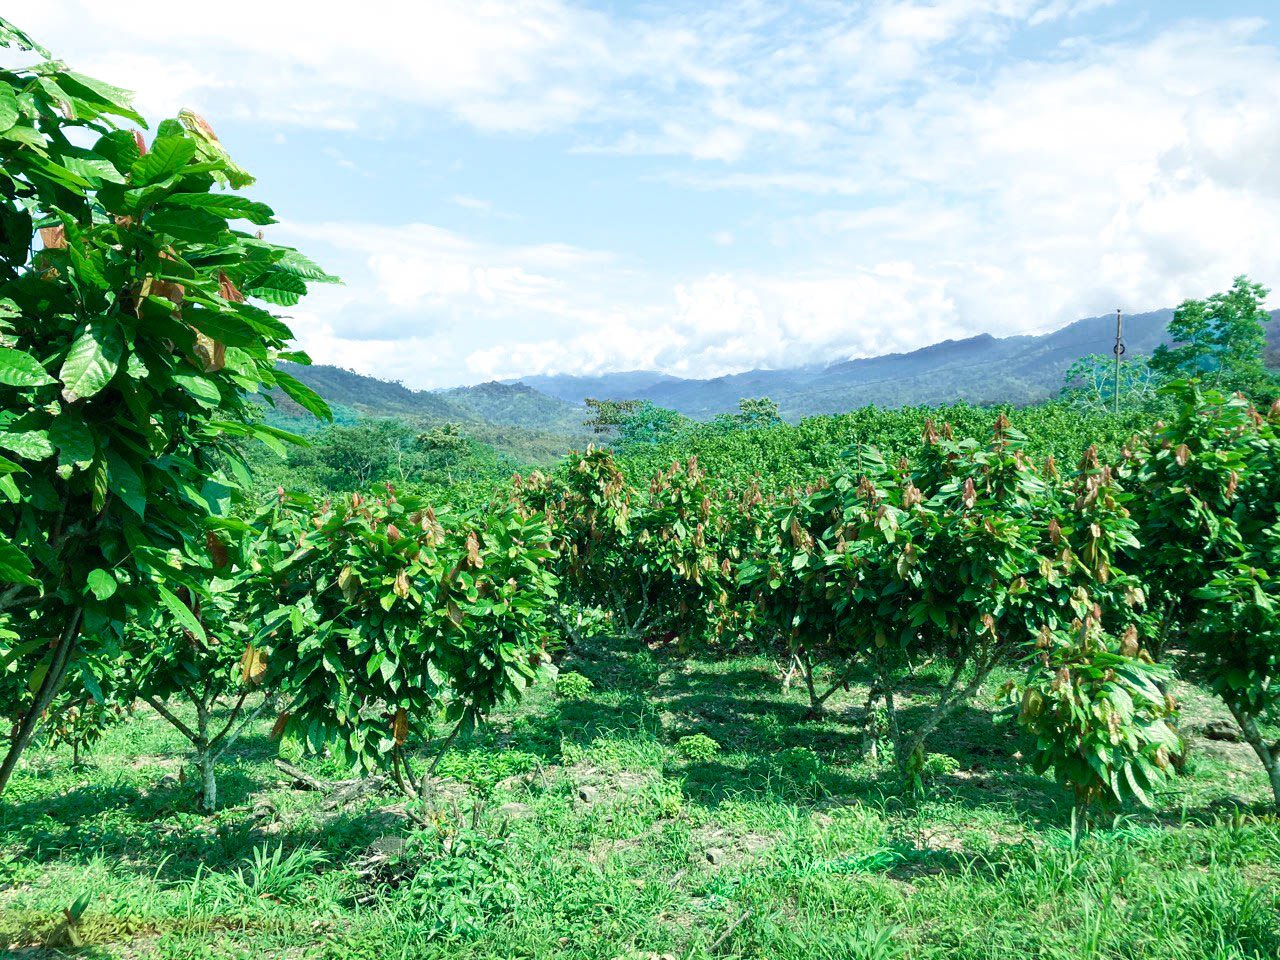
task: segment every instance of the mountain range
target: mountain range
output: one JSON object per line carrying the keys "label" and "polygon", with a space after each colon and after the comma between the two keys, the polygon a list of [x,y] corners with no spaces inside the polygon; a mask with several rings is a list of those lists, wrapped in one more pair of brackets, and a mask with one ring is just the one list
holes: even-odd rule
{"label": "mountain range", "polygon": [[[286,367],[328,400],[341,421],[364,416],[405,416],[461,423],[475,436],[504,447],[514,436],[520,445],[563,449],[565,439],[586,439],[584,399],[642,399],[702,420],[734,409],[741,398],[767,396],[776,400],[785,419],[841,412],[868,405],[887,407],[955,402],[1026,404],[1050,398],[1061,390],[1065,370],[1086,353],[1110,355],[1115,335],[1114,314],[1078,320],[1051,333],[998,338],[988,334],[941,342],[915,351],[801,367],[752,371],[709,379],[686,379],[646,370],[584,376],[542,375],[442,390],[418,390],[332,366]],[[1165,309],[1125,317],[1125,339],[1129,355],[1149,355],[1165,338],[1172,310]],[[1268,324],[1268,360],[1280,368],[1280,321]],[[285,400],[273,416],[291,420],[301,412]]]}

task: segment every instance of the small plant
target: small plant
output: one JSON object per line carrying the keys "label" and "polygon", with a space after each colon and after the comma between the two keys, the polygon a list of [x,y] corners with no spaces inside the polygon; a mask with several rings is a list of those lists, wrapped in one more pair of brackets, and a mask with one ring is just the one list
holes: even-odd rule
{"label": "small plant", "polygon": [[300,847],[285,855],[283,845],[278,845],[273,849],[265,845],[254,848],[250,869],[237,868],[235,875],[238,884],[247,898],[272,900],[282,903],[298,903],[302,898],[300,887],[314,874],[316,867],[326,862],[327,858],[323,852],[308,847]]}
{"label": "small plant", "polygon": [[682,737],[676,742],[676,750],[686,761],[703,763],[711,762],[720,752],[720,745],[712,738],[704,734],[696,734]]}
{"label": "small plant", "polygon": [[923,776],[928,777],[946,776],[954,773],[960,769],[960,762],[954,757],[946,754],[930,753],[925,757],[921,772]]}
{"label": "small plant", "polygon": [[558,675],[555,687],[556,696],[561,699],[574,701],[586,699],[594,689],[594,685],[589,678],[581,674],[573,672],[568,672]]}
{"label": "small plant", "polygon": [[68,907],[64,909],[66,940],[68,945],[72,947],[82,947],[82,940],[80,935],[79,924],[92,900],[92,895],[87,892],[82,894]]}
{"label": "small plant", "polygon": [[434,831],[425,831],[419,835],[428,852],[428,858],[404,889],[402,898],[419,920],[430,925],[429,938],[453,941],[467,940],[484,930],[495,919],[509,913],[519,899],[514,866],[504,853],[505,837],[487,835],[470,826],[446,827],[442,825]]}
{"label": "small plant", "polygon": [[756,730],[759,737],[766,741],[777,743],[782,740],[785,728],[783,723],[775,714],[765,714],[759,718],[756,724]]}
{"label": "small plant", "polygon": [[777,756],[778,769],[782,777],[789,781],[795,786],[808,793],[820,793],[823,789],[821,779],[825,766],[824,762],[811,750],[805,747],[794,747],[781,751]]}
{"label": "small plant", "polygon": [[664,778],[655,786],[655,799],[659,817],[666,819],[674,819],[680,815],[684,809],[684,797],[681,782]]}

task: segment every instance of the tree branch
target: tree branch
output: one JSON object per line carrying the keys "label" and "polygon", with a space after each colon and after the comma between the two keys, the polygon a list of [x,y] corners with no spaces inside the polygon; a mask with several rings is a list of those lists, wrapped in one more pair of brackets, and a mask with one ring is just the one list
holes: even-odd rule
{"label": "tree branch", "polygon": [[250,688],[245,684],[228,718],[227,722],[222,731],[210,739],[209,743],[211,747],[216,745],[225,737],[232,727],[236,720],[250,692]]}
{"label": "tree branch", "polygon": [[148,697],[144,700],[193,744],[200,745],[201,737],[179,719],[156,697]]}

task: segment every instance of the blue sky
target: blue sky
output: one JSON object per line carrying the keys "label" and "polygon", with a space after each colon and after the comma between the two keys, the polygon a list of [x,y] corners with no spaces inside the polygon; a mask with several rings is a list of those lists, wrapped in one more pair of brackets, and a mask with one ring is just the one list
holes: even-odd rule
{"label": "blue sky", "polygon": [[1141,311],[1221,289],[1240,271],[1280,284],[1280,14],[1274,3],[1098,0],[868,0],[863,2],[589,3],[496,0],[341,3],[226,0],[215,7],[146,0],[60,1],[29,9],[23,27],[80,69],[134,90],[148,115],[157,119],[187,105],[204,114],[239,160],[260,178],[253,192],[279,212],[272,237],[302,247],[346,280],[292,310],[295,330],[315,359],[429,388],[526,374],[654,368],[695,377],[912,349],[948,337],[1042,331],[1120,306]]}

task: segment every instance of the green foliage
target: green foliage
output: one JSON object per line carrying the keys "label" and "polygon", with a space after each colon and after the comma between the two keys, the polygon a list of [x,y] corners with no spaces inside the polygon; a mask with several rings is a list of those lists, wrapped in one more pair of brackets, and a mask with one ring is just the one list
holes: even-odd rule
{"label": "green foliage", "polygon": [[621,447],[649,444],[668,443],[675,440],[692,422],[676,411],[656,406],[650,402],[642,401],[619,417],[616,424],[617,432],[616,443]]}
{"label": "green foliage", "polygon": [[557,675],[555,683],[556,696],[564,700],[583,700],[590,696],[594,686],[591,680],[582,674],[571,672],[564,672]]}
{"label": "green foliage", "polygon": [[555,532],[561,602],[607,608],[623,632],[635,637],[702,639],[715,627],[717,613],[728,606],[731,580],[728,556],[721,554],[722,536],[729,531],[728,513],[717,508],[717,492],[696,460],[672,464],[652,477],[643,491],[629,487],[611,452],[589,448],[585,455],[571,454],[562,470],[550,477],[537,473],[519,482],[515,492],[526,509],[547,514]]}
{"label": "green foliage", "polygon": [[546,519],[501,506],[482,514],[440,514],[413,500],[400,501],[389,488],[380,496],[353,495],[334,502],[285,497],[261,513],[254,524],[264,542],[258,562],[267,584],[256,600],[262,620],[254,639],[268,658],[265,680],[288,704],[278,730],[298,737],[316,752],[332,748],[363,769],[399,764],[408,740],[427,738],[438,719],[464,731],[533,681],[547,656],[546,610],[556,583],[546,565],[553,556]]}
{"label": "green foliage", "polygon": [[700,733],[681,737],[675,744],[676,751],[685,760],[697,763],[708,763],[714,761],[721,749],[719,743],[709,736]]}
{"label": "green foliage", "polygon": [[[1093,413],[1105,413],[1116,408],[1117,366],[1114,358],[1098,354],[1090,354],[1074,362],[1064,374],[1062,399],[1074,407]],[[1156,399],[1159,381],[1150,361],[1144,356],[1119,361],[1118,400],[1121,409],[1148,409]]]}
{"label": "green foliage", "polygon": [[1010,697],[1016,702],[1017,720],[1032,738],[1029,755],[1034,768],[1041,773],[1052,767],[1060,783],[1073,789],[1078,805],[1122,803],[1130,798],[1151,807],[1153,790],[1172,772],[1171,759],[1183,749],[1180,739],[1170,722],[1175,713],[1174,702],[1160,687],[1169,677],[1168,669],[1157,666],[1139,645],[1134,625],[1119,642],[1103,632],[1097,620],[1090,618],[1073,630],[1045,631],[1024,682],[1010,685]]}
{"label": "green foliage", "polygon": [[305,888],[319,867],[329,860],[324,852],[306,847],[297,847],[286,853],[283,844],[264,844],[253,849],[248,863],[223,874],[210,874],[196,877],[201,897],[218,910],[263,900],[284,904],[297,904],[303,901]]}
{"label": "green foliage", "polygon": [[[904,456],[914,460],[923,448],[922,438],[928,421],[950,423],[956,437],[986,438],[1001,409],[961,405],[888,409],[865,407],[839,415],[809,417],[795,424],[786,423],[752,429],[726,429],[715,423],[691,424],[669,443],[618,447],[618,464],[632,483],[639,484],[673,461],[694,457],[718,482],[741,487],[753,481],[766,493],[780,493],[789,487],[803,487],[855,466],[860,452],[874,447],[888,463]],[[1076,463],[1090,446],[1096,446],[1103,460],[1115,459],[1128,439],[1150,422],[1150,413],[1129,408],[1117,416],[1107,412],[1087,412],[1062,401],[1006,412],[1015,418],[1026,437],[1025,454],[1040,460],[1052,454],[1059,462]]]}
{"label": "green foliage", "polygon": [[719,415],[711,421],[711,427],[729,430],[750,430],[780,425],[782,421],[777,402],[767,397],[745,398],[739,400],[737,412]]}
{"label": "green foliage", "polygon": [[[283,302],[266,291],[286,285],[300,296],[309,281],[331,279],[298,253],[238,228],[233,222],[271,223],[270,208],[217,188],[246,186],[252,180],[233,163],[205,122],[191,113],[161,123],[150,143],[115,121],[142,122],[123,92],[38,57],[30,67],[0,72],[0,300],[0,449],[0,583],[0,612],[23,638],[0,648],[4,713],[19,719],[10,756],[0,771],[1,789],[37,718],[52,701],[66,673],[81,656],[121,640],[124,622],[164,597],[163,583],[185,583],[184,567],[201,544],[204,519],[219,512],[244,477],[236,442],[254,435],[278,444],[280,435],[254,423],[249,396],[260,389],[278,387],[317,414],[327,412],[317,396],[275,368],[292,335],[287,326],[248,298]],[[0,43],[31,50],[23,35],[5,23]]]}
{"label": "green foliage", "polygon": [[1190,649],[1183,667],[1221,697],[1267,771],[1280,808],[1280,743],[1269,743],[1257,725],[1280,710],[1280,496],[1280,400],[1265,417],[1240,396],[1228,398],[1190,382],[1169,388],[1182,404],[1174,417],[1154,430],[1136,452],[1136,481],[1143,494],[1136,502],[1144,543],[1142,572],[1154,600],[1163,613],[1166,632],[1180,632]]}
{"label": "green foliage", "polygon": [[1269,290],[1241,275],[1235,279],[1230,290],[1216,294],[1204,300],[1188,300],[1178,307],[1168,327],[1174,345],[1158,347],[1151,360],[1152,369],[1167,379],[1198,377],[1208,385],[1222,390],[1242,390],[1260,400],[1275,395],[1276,381],[1266,372],[1262,357],[1267,340],[1264,325],[1272,319],[1263,306]]}
{"label": "green foliage", "polygon": [[429,858],[417,871],[403,893],[406,904],[419,920],[427,925],[426,939],[456,942],[474,939],[499,918],[513,909],[519,898],[516,867],[504,851],[504,838],[465,827],[456,831],[438,830],[421,835]]}

